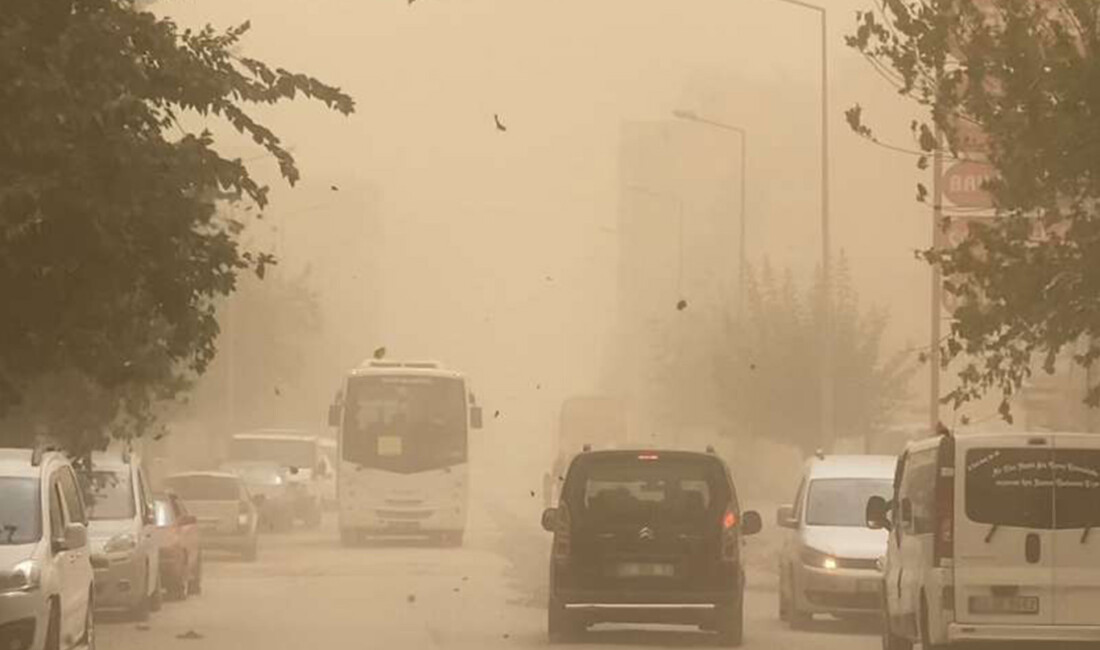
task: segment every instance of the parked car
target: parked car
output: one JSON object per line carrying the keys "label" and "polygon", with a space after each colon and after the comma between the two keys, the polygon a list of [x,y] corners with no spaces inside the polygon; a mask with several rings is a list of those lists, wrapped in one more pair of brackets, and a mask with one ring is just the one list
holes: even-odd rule
{"label": "parked car", "polygon": [[928,649],[970,642],[1100,642],[1100,538],[1091,533],[1100,525],[1100,435],[1060,433],[1011,433],[944,436],[911,443],[898,462],[891,499],[871,497],[865,513],[870,527],[890,531],[885,565],[883,610],[885,650],[910,650],[915,642]]}
{"label": "parked car", "polygon": [[252,492],[265,497],[260,511],[266,523],[279,530],[287,530],[297,520],[310,527],[320,526],[323,514],[323,497],[324,483],[329,477],[328,466],[321,451],[317,437],[297,430],[267,429],[233,435],[230,443],[229,458],[221,469],[241,475]]}
{"label": "parked car", "polygon": [[79,474],[89,505],[90,522],[89,529],[96,569],[96,607],[129,610],[139,621],[148,618],[149,613],[161,609],[162,587],[159,568],[160,564],[153,499],[138,456],[127,453],[96,452],[92,457],[92,468]]}
{"label": "parked car", "polygon": [[167,476],[164,482],[165,489],[178,496],[189,512],[195,516],[198,524],[200,550],[228,551],[239,554],[247,560],[256,560],[258,551],[258,530],[259,514],[248,491],[240,477],[232,473],[218,472],[189,472]]}
{"label": "parked car", "polygon": [[155,508],[160,550],[160,566],[162,581],[166,594],[173,599],[182,600],[193,594],[200,594],[202,589],[202,557],[200,545],[200,534],[197,518],[189,512],[180,497],[173,493],[158,495],[155,499]]}
{"label": "parked car", "polygon": [[757,512],[742,512],[727,465],[713,453],[638,450],[634,451],[587,451],[572,458],[557,507],[543,512],[543,528],[554,533],[551,556],[548,629],[551,642],[571,639],[593,623],[609,622],[690,624],[718,632],[724,645],[742,644],[745,576],[741,558],[742,536],[758,533],[762,523]]}
{"label": "parked car", "polygon": [[95,638],[93,570],[90,561],[85,504],[72,467],[62,453],[0,448],[0,649],[51,650],[78,644],[94,649]]}
{"label": "parked car", "polygon": [[897,458],[890,456],[830,456],[820,455],[806,462],[793,505],[781,507],[777,514],[777,524],[787,530],[779,561],[779,617],[796,628],[807,624],[815,614],[828,614],[841,617],[877,615],[882,597],[879,560],[886,552],[887,534],[866,528],[865,511],[867,500],[873,496],[890,497]]}

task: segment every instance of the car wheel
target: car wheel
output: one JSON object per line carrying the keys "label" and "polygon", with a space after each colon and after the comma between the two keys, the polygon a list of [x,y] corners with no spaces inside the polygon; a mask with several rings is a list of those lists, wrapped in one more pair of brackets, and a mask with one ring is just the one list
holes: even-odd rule
{"label": "car wheel", "polygon": [[154,587],[149,602],[149,610],[152,612],[157,612],[161,610],[163,601],[163,590],[161,582],[160,572],[158,571]]}
{"label": "car wheel", "polygon": [[930,641],[931,637],[929,626],[929,619],[928,608],[926,599],[922,593],[921,602],[920,633],[922,650],[947,650],[951,646],[948,644],[934,644]]}
{"label": "car wheel", "polygon": [[555,599],[551,599],[548,608],[548,616],[547,623],[548,637],[551,644],[566,643],[576,641],[582,634],[585,626],[559,602]]}
{"label": "car wheel", "polygon": [[884,601],[882,608],[882,650],[912,650],[914,643],[910,640],[893,633],[890,622],[889,611]]}
{"label": "car wheel", "polygon": [[44,650],[61,650],[61,639],[60,622],[61,616],[60,607],[56,600],[51,600],[49,612],[48,625],[45,639]]}
{"label": "car wheel", "polygon": [[190,594],[199,595],[202,593],[202,583],[203,561],[201,551],[199,552],[194,572],[189,581],[187,590]]}
{"label": "car wheel", "polygon": [[733,603],[720,606],[715,610],[719,619],[716,623],[720,644],[724,647],[740,647],[743,643],[743,593]]}
{"label": "car wheel", "polygon": [[89,597],[86,612],[85,628],[82,636],[81,643],[86,650],[95,650],[96,646],[95,620],[94,613],[94,590],[89,592]]}

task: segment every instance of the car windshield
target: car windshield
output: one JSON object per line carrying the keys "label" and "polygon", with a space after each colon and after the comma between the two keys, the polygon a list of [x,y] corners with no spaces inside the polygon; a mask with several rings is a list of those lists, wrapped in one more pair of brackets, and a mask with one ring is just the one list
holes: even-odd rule
{"label": "car windshield", "polygon": [[131,519],[135,514],[135,503],[132,483],[129,472],[124,470],[97,470],[80,473],[82,486],[88,499],[90,520],[108,520]]}
{"label": "car windshield", "polygon": [[237,479],[230,477],[208,476],[176,476],[165,479],[165,487],[174,493],[185,501],[236,501],[239,497],[239,486]]}
{"label": "car windshield", "polygon": [[441,377],[401,376],[360,377],[349,382],[345,411],[343,459],[362,466],[405,473],[448,467],[465,462],[467,450],[467,406],[463,380]]}
{"label": "car windshield", "polygon": [[866,527],[866,504],[871,497],[879,496],[890,500],[892,493],[892,481],[883,479],[853,478],[813,479],[809,485],[806,509],[806,524],[811,526]]}
{"label": "car windshield", "polygon": [[33,543],[39,540],[41,535],[41,507],[39,487],[39,480],[35,478],[11,477],[0,477],[0,545],[17,545]]}
{"label": "car windshield", "polygon": [[641,454],[637,457],[610,458],[584,463],[569,479],[570,505],[579,505],[587,520],[614,523],[635,522],[654,519],[675,520],[697,520],[711,511],[716,504],[725,500],[726,491],[720,470],[709,460],[693,461],[680,458],[662,459],[659,455]]}
{"label": "car windshield", "polygon": [[316,442],[307,440],[272,438],[234,438],[230,445],[230,459],[234,461],[245,461],[268,462],[274,463],[282,467],[305,469],[312,469],[316,463],[317,447]]}

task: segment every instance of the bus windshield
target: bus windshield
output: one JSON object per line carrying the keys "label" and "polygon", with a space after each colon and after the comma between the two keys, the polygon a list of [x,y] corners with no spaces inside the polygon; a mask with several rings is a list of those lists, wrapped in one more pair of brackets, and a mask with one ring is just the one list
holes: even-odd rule
{"label": "bus windshield", "polygon": [[360,377],[350,380],[345,403],[343,437],[343,459],[362,466],[406,473],[435,469],[465,463],[467,453],[467,410],[464,384],[461,379],[443,377],[395,376]]}

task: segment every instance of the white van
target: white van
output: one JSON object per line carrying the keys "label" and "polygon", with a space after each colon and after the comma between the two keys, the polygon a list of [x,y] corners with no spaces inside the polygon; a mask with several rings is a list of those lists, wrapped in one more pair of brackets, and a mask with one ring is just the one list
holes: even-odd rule
{"label": "white van", "polygon": [[1057,433],[1012,433],[945,436],[911,443],[898,461],[892,501],[873,496],[867,507],[868,526],[891,530],[884,566],[884,649],[908,650],[918,641],[927,649],[972,641],[1100,641],[1100,533],[1093,534],[1092,527],[1100,525],[1100,435]]}

